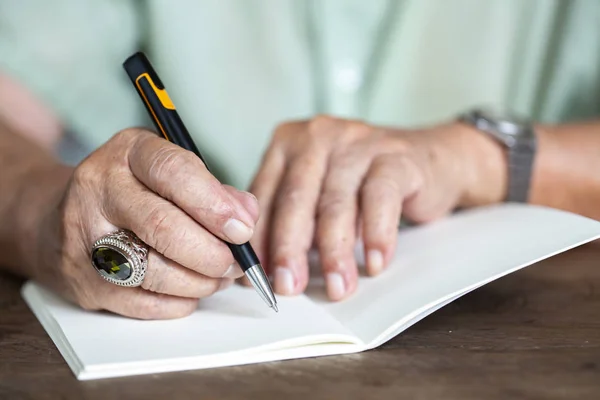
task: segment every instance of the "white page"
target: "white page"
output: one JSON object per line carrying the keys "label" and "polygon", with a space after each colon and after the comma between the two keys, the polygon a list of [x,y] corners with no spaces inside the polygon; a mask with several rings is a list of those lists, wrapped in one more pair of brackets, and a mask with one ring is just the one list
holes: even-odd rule
{"label": "white page", "polygon": [[377,278],[361,277],[357,292],[344,302],[331,303],[315,292],[310,292],[313,298],[364,342],[372,345],[378,345],[437,309],[439,304],[448,303],[463,294],[496,278],[573,247],[600,237],[600,222],[553,209],[515,204],[506,204],[465,211],[444,220],[423,226],[407,228],[399,234],[397,250],[392,265]]}
{"label": "white page", "polygon": [[[198,311],[186,318],[162,321],[144,321],[126,318],[110,313],[85,311],[67,302],[32,282],[28,282],[23,289],[23,295],[73,371],[81,379],[202,368],[226,365],[234,365],[273,359],[282,359],[356,351],[362,349],[347,329],[305,296],[278,298],[280,312],[276,313],[265,305],[252,288],[234,286],[201,301]],[[300,352],[297,347],[309,344],[334,343],[330,346],[320,346]],[[348,343],[345,349],[341,348],[344,342]],[[273,355],[266,354],[273,351]]]}
{"label": "white page", "polygon": [[[201,302],[200,310],[186,319],[166,321],[137,321],[105,313],[86,312],[29,282],[24,286],[23,295],[79,379],[86,379],[202,368],[361,351],[379,344],[449,302],[489,280],[544,257],[600,236],[600,223],[570,214],[548,209],[520,205],[502,205],[472,211],[426,226],[406,229],[400,233],[396,260],[380,277],[361,279],[357,293],[342,303],[330,303],[325,298],[316,278],[308,293],[313,301],[304,296],[291,298],[278,295],[280,313],[276,314],[265,306],[252,289],[235,286]],[[477,240],[485,242],[478,247]]]}

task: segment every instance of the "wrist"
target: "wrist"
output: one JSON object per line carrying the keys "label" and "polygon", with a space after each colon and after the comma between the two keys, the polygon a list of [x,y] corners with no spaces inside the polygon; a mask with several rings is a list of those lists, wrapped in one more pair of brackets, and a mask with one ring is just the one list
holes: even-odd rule
{"label": "wrist", "polygon": [[[591,188],[597,187],[597,178],[590,179],[585,175],[588,170],[595,171],[594,165],[588,161],[597,157],[594,143],[586,147],[580,135],[580,126],[562,126],[540,125],[536,127],[538,142],[538,152],[532,175],[530,203],[537,204],[578,212],[582,210],[597,209],[593,206],[589,208],[585,203],[597,204],[597,199],[591,194],[595,192]],[[567,134],[562,134],[564,127]],[[573,194],[581,194],[581,196],[573,196]]]}
{"label": "wrist", "polygon": [[17,254],[15,258],[18,262],[15,273],[30,278],[37,278],[38,272],[44,268],[44,260],[47,253],[46,246],[55,247],[51,244],[60,237],[57,211],[74,168],[56,163],[52,164],[40,165],[30,168],[22,178],[23,185],[16,199],[13,210],[15,226],[13,230],[14,238],[13,248]]}
{"label": "wrist", "polygon": [[465,177],[463,190],[459,200],[458,207],[464,208],[488,205],[504,201],[507,195],[508,183],[508,161],[506,148],[499,142],[470,125],[457,121],[453,126],[460,138],[461,152],[464,158],[464,173]]}

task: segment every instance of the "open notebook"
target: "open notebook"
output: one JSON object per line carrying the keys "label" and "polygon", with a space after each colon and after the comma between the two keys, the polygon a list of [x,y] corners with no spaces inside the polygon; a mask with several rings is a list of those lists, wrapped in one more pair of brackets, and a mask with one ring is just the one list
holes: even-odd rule
{"label": "open notebook", "polygon": [[493,280],[545,258],[600,237],[600,222],[556,210],[530,206],[506,204],[457,213],[437,222],[422,226],[400,229],[395,259],[389,268],[376,278],[361,278],[357,292],[347,300],[337,303],[328,302],[323,295],[323,282],[318,278],[313,280],[306,295],[290,298],[278,296],[280,313],[275,313],[267,307],[251,288],[236,286],[201,301],[197,312],[183,319],[164,321],[144,321],[129,319],[106,313],[83,311],[31,282],[25,284],[22,291],[23,296],[77,377],[82,380],[234,365],[365,351],[377,347],[433,312],[463,295]]}

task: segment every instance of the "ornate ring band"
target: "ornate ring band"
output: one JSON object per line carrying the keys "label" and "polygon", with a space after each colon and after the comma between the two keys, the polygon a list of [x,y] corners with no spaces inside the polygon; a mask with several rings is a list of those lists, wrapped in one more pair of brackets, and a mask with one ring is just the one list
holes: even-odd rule
{"label": "ornate ring band", "polygon": [[148,246],[139,239],[133,232],[126,230],[120,230],[103,236],[94,243],[91,252],[91,257],[92,265],[99,274],[106,280],[114,284],[121,286],[133,287],[141,285],[145,275],[147,267]]}

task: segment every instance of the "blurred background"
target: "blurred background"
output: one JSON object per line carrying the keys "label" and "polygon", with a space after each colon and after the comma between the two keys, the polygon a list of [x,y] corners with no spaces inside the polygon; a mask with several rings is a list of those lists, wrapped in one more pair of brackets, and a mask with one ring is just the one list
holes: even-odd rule
{"label": "blurred background", "polygon": [[154,64],[181,116],[220,179],[241,188],[247,187],[277,124],[290,119],[303,119],[321,113],[366,120],[372,123],[409,128],[440,123],[475,105],[508,108],[542,122],[559,122],[595,118],[600,113],[600,2],[593,0],[313,0],[52,0],[1,0],[0,7],[0,115],[43,144],[54,149],[66,162],[75,163],[122,129],[133,126],[150,126],[143,108],[121,65],[134,51],[143,50]]}

